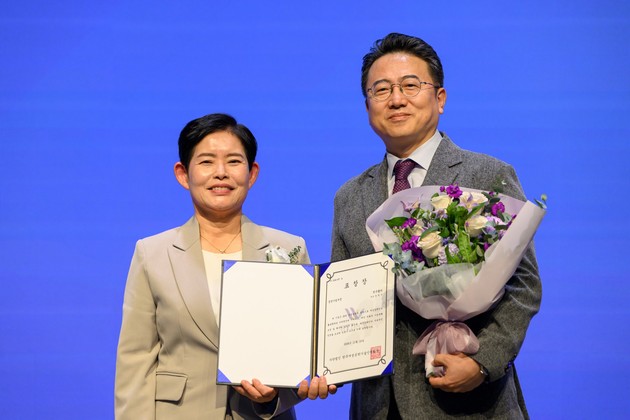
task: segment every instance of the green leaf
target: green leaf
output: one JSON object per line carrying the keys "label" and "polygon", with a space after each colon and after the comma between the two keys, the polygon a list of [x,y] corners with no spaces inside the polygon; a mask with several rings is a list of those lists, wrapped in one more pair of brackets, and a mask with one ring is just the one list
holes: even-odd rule
{"label": "green leaf", "polygon": [[484,254],[484,252],[479,244],[478,246],[477,244],[476,249],[476,253],[477,255],[480,259],[483,258]]}
{"label": "green leaf", "polygon": [[500,199],[497,195],[490,195],[488,192],[482,191],[482,193],[488,200],[488,204],[493,204],[501,200]]}
{"label": "green leaf", "polygon": [[485,204],[481,204],[472,208],[468,215],[467,214],[466,220],[467,220],[473,216],[473,215],[480,214],[483,210],[485,208]]}
{"label": "green leaf", "polygon": [[424,231],[420,236],[419,238],[422,239],[432,232],[438,232],[439,234],[440,228],[439,226],[432,226]]}
{"label": "green leaf", "polygon": [[463,262],[475,263],[477,260],[476,252],[472,247],[468,234],[460,230],[458,238],[458,245]]}
{"label": "green leaf", "polygon": [[403,217],[396,217],[385,221],[390,228],[399,227],[403,225],[408,219],[409,218]]}

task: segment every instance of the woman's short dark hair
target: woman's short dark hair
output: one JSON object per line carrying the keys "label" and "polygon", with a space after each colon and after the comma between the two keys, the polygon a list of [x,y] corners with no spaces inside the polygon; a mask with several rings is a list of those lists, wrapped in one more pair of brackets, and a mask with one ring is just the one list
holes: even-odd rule
{"label": "woman's short dark hair", "polygon": [[241,142],[245,151],[250,171],[255,160],[257,151],[257,142],[254,136],[248,128],[241,124],[237,123],[236,119],[230,115],[219,113],[212,113],[190,121],[181,131],[178,142],[179,154],[180,161],[188,171],[194,148],[208,135],[217,132],[226,131],[236,136]]}
{"label": "woman's short dark hair", "polygon": [[444,75],[441,62],[435,50],[427,43],[419,38],[397,33],[391,33],[382,39],[377,40],[371,48],[369,53],[364,56],[361,73],[361,84],[362,94],[367,98],[367,79],[369,70],[375,61],[387,54],[399,52],[408,54],[419,58],[427,63],[432,81],[440,87],[444,86]]}

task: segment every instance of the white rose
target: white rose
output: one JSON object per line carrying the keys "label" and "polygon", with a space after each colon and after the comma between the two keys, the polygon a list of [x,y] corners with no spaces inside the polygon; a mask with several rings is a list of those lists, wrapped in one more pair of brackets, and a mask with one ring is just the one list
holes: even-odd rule
{"label": "white rose", "polygon": [[452,202],[452,198],[450,196],[446,195],[438,195],[438,196],[431,198],[431,203],[433,206],[435,210],[446,209],[451,202]]}
{"label": "white rose", "polygon": [[486,203],[488,200],[485,195],[477,192],[464,192],[460,197],[460,201],[466,208],[470,209],[478,205]]}
{"label": "white rose", "polygon": [[486,217],[480,215],[476,215],[467,220],[465,224],[465,229],[468,234],[472,237],[478,237],[481,233],[483,228],[487,225],[488,221]]}
{"label": "white rose", "polygon": [[427,258],[431,259],[437,257],[439,253],[442,248],[442,237],[435,232],[431,232],[425,236],[425,237],[418,241],[417,245],[421,248],[423,253]]}
{"label": "white rose", "polygon": [[286,250],[278,246],[272,247],[266,251],[266,258],[268,262],[279,262],[286,263],[290,262],[290,258]]}
{"label": "white rose", "polygon": [[411,236],[421,236],[425,229],[423,225],[419,223],[418,223],[412,227],[409,232],[410,232]]}

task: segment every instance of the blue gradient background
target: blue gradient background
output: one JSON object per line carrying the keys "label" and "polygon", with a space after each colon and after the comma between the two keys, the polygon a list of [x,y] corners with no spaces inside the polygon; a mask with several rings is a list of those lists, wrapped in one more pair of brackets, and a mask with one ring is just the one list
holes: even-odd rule
{"label": "blue gradient background", "polygon": [[[627,262],[630,112],[630,3],[621,1],[443,2],[364,1],[274,2],[27,1],[3,3],[0,18],[0,210],[0,417],[10,419],[112,419],[115,357],[126,274],[136,240],[184,223],[193,212],[188,193],[177,184],[171,169],[177,159],[176,136],[187,121],[210,112],[229,112],[252,129],[260,144],[261,175],[246,204],[246,212],[254,221],[305,236],[313,262],[329,261],[333,194],[344,181],[381,160],[385,148],[369,127],[359,84],[361,59],[375,40],[393,31],[421,36],[436,48],[444,63],[448,102],[440,126],[459,146],[499,157],[513,164],[530,199],[548,193],[550,210],[535,238],[545,292],[541,312],[534,318],[516,363],[532,419],[630,417],[629,294]],[[300,418],[347,418],[350,385],[326,401],[306,402],[297,407]]]}

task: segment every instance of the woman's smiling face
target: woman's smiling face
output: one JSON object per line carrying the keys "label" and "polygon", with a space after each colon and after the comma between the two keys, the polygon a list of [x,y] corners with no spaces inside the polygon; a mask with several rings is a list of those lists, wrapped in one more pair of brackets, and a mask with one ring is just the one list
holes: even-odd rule
{"label": "woman's smiling face", "polygon": [[240,214],[249,190],[255,182],[259,171],[258,164],[254,162],[250,171],[244,147],[238,137],[227,131],[219,131],[206,136],[194,148],[188,170],[179,162],[175,168],[176,176],[181,185],[190,191],[196,213],[203,216],[222,217]]}

